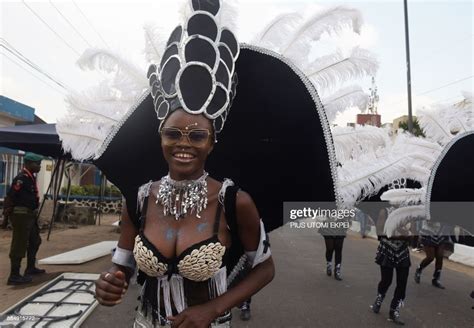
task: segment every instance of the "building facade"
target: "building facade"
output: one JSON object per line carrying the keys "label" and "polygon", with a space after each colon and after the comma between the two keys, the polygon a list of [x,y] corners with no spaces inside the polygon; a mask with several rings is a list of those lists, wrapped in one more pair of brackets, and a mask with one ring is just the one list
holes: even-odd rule
{"label": "building facade", "polygon": [[[26,105],[4,96],[0,96],[0,128],[20,125],[46,123],[35,115],[35,109]],[[19,173],[23,166],[24,151],[0,147],[0,198],[4,198],[6,193],[8,190],[14,177]],[[45,193],[50,180],[51,174],[52,161],[46,159],[42,164],[42,169],[38,176],[38,188],[41,195]]]}

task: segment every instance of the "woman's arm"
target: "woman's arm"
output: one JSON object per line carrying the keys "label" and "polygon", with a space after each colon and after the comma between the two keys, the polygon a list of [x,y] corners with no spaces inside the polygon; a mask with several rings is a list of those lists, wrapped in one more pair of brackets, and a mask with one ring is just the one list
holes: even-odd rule
{"label": "woman's arm", "polygon": [[[100,277],[96,282],[96,298],[101,305],[112,306],[120,303],[128,287],[129,280],[133,275],[134,271],[132,268],[114,263],[107,271],[101,273]],[[118,247],[126,251],[132,251],[134,246],[134,239],[138,232],[128,214],[126,206],[124,206],[122,210],[121,223],[121,232],[118,244]]]}
{"label": "woman's arm", "polygon": [[[271,257],[254,267],[237,285],[218,297],[209,301],[204,304],[191,307],[176,316],[169,318],[173,323],[173,327],[208,327],[213,320],[244,301],[260,290],[272,280],[275,272],[273,261]],[[260,239],[260,218],[256,207],[252,199],[247,193],[240,191],[237,195],[236,212],[238,227],[238,233],[243,246],[246,252],[256,251],[259,245]]]}

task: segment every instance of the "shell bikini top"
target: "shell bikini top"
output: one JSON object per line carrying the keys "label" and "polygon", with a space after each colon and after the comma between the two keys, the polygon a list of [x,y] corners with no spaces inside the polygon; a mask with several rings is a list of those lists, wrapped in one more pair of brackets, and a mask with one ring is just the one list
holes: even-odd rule
{"label": "shell bikini top", "polygon": [[222,266],[224,256],[226,252],[226,247],[219,242],[218,235],[222,205],[219,200],[213,229],[213,235],[207,239],[192,245],[185,250],[179,255],[173,258],[167,258],[148,240],[144,234],[144,230],[148,199],[149,187],[143,201],[142,214],[140,218],[140,227],[139,232],[135,239],[135,243],[133,252],[138,268],[150,277],[161,277],[167,275],[178,274],[190,280],[199,282],[208,280],[216,274]]}

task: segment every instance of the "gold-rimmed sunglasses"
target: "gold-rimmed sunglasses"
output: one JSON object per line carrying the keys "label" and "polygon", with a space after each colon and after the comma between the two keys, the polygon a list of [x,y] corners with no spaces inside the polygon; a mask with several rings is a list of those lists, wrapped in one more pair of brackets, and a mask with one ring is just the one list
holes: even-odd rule
{"label": "gold-rimmed sunglasses", "polygon": [[211,134],[209,130],[202,128],[190,129],[182,130],[177,128],[171,127],[164,127],[161,131],[161,136],[163,144],[167,146],[171,146],[177,143],[185,136],[190,144],[195,147],[202,147],[206,145]]}

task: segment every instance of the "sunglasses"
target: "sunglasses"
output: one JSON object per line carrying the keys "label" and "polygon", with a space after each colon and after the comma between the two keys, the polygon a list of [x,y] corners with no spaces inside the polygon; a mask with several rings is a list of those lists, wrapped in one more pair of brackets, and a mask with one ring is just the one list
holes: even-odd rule
{"label": "sunglasses", "polygon": [[208,141],[211,132],[207,129],[192,129],[183,131],[177,128],[170,127],[166,127],[161,130],[161,136],[163,144],[167,146],[171,146],[176,144],[181,140],[183,136],[186,136],[188,141],[192,146],[197,147],[201,147],[205,146]]}

